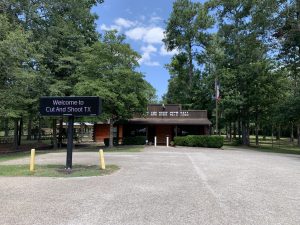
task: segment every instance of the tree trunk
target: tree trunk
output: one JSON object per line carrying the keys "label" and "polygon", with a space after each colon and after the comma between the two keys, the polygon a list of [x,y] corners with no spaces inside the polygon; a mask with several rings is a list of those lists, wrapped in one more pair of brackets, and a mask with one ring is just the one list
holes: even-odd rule
{"label": "tree trunk", "polygon": [[57,127],[56,122],[57,124],[57,119],[53,119],[52,121],[53,137],[52,136],[53,140],[53,148],[56,149],[57,149],[58,145],[57,138]]}
{"label": "tree trunk", "polygon": [[276,140],[280,140],[280,139],[281,133],[280,135],[281,131],[280,126],[277,127]]}
{"label": "tree trunk", "polygon": [[258,124],[256,121],[255,126],[255,130],[256,142],[256,146],[260,145],[259,144],[259,140],[258,131],[259,129],[258,128]]}
{"label": "tree trunk", "polygon": [[300,146],[300,126],[298,123],[297,128],[297,141],[299,148]]}
{"label": "tree trunk", "polygon": [[259,144],[258,129],[259,129],[258,126],[258,112],[256,112],[255,121],[256,119],[255,124],[255,132],[256,146],[260,145]]}
{"label": "tree trunk", "polygon": [[27,135],[27,140],[31,140],[32,138],[32,116],[30,115],[28,119]]}
{"label": "tree trunk", "polygon": [[236,120],[233,124],[233,138],[236,139]]}
{"label": "tree trunk", "polygon": [[19,121],[21,122],[19,122],[18,137],[18,146],[22,145],[21,144],[22,135],[23,125],[23,117],[21,117]]}
{"label": "tree trunk", "polygon": [[263,140],[266,140],[266,127],[263,127]]}
{"label": "tree trunk", "polygon": [[232,142],[232,124],[230,121],[229,128],[229,141]]}
{"label": "tree trunk", "polygon": [[229,139],[228,126],[226,123],[225,127],[226,139]]}
{"label": "tree trunk", "polygon": [[59,123],[59,133],[58,144],[59,148],[62,148],[62,139],[63,125],[63,118],[60,118]]}
{"label": "tree trunk", "polygon": [[113,146],[113,124],[114,124],[112,119],[110,119],[110,126],[109,141],[109,148],[112,148]]}
{"label": "tree trunk", "polygon": [[249,146],[250,142],[249,144],[249,131],[247,127],[248,127],[246,122],[244,121],[242,121],[242,141],[243,145],[245,145]]}
{"label": "tree trunk", "polygon": [[190,41],[189,44],[188,54],[189,68],[189,81],[190,87],[192,86],[193,74],[193,65],[192,50],[192,45]]}
{"label": "tree trunk", "polygon": [[4,121],[4,136],[7,137],[9,136],[9,129],[8,122],[8,118],[5,118]]}
{"label": "tree trunk", "polygon": [[241,138],[241,122],[239,118],[238,123],[238,137],[240,141]]}
{"label": "tree trunk", "polygon": [[273,124],[272,126],[271,130],[271,134],[272,146],[273,149],[273,138],[274,140],[273,135],[274,137],[273,132],[274,134],[273,128]]}
{"label": "tree trunk", "polygon": [[18,136],[19,130],[18,132],[19,126],[19,119],[15,118],[17,119],[14,119],[14,150],[18,150]]}
{"label": "tree trunk", "polygon": [[290,141],[293,145],[294,141],[294,125],[292,121],[291,126],[291,130],[290,137]]}
{"label": "tree trunk", "polygon": [[42,137],[41,130],[41,117],[39,117],[38,120],[38,142],[42,141],[41,140],[41,135]]}

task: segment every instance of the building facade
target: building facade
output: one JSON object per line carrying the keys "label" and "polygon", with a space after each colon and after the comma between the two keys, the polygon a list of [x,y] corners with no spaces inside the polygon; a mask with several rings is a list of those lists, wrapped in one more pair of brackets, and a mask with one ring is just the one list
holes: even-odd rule
{"label": "building facade", "polygon": [[[122,123],[115,124],[114,129],[114,138],[121,144],[123,137],[145,136],[149,144],[154,143],[154,137],[157,137],[157,144],[166,144],[166,137],[169,137],[170,142],[175,136],[196,135],[209,135],[211,123],[208,119],[206,110],[183,110],[180,104],[170,104],[166,105],[162,104],[150,104],[147,108],[147,115],[144,117],[137,117]],[[94,126],[94,140],[97,142],[103,142],[105,138],[109,138],[109,124],[99,123]]]}

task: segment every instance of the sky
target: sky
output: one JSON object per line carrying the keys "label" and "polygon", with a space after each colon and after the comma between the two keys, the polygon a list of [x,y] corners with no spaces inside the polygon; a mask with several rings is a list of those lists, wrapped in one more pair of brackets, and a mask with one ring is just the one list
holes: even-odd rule
{"label": "sky", "polygon": [[167,21],[172,10],[174,0],[106,0],[103,4],[98,5],[92,9],[92,12],[97,14],[99,18],[96,22],[98,32],[102,33],[106,30],[116,29],[122,34],[126,34],[126,42],[130,44],[133,49],[141,55],[141,59],[139,60],[140,66],[138,70],[144,74],[145,78],[156,90],[159,99],[167,92],[168,82],[170,75],[164,65],[169,63],[171,58],[177,51],[167,52],[162,41]]}

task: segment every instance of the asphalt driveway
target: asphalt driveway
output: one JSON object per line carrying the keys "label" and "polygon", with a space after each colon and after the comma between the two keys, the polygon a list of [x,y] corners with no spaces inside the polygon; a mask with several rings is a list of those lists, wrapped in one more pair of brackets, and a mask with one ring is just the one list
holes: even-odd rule
{"label": "asphalt driveway", "polygon": [[[300,225],[300,156],[240,150],[226,150],[183,148],[150,147],[139,153],[106,153],[106,164],[118,164],[122,168],[112,175],[100,177],[74,178],[4,177],[0,177],[0,224],[4,225],[63,224],[75,225],[79,224],[136,225],[167,225],[171,224],[186,225],[213,225],[217,224],[228,225]],[[94,152],[76,152],[73,156],[73,164],[98,164],[98,154]],[[36,160],[37,164],[64,164],[66,155],[62,153],[52,153],[38,156]],[[28,163],[30,159],[4,162],[12,164],[21,163]]]}

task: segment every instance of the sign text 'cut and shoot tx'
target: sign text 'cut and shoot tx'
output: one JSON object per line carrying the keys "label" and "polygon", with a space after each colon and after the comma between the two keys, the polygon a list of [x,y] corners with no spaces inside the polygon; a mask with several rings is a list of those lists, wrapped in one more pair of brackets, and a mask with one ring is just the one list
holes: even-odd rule
{"label": "sign text 'cut and shoot tx'", "polygon": [[41,115],[48,116],[59,116],[63,115],[70,116],[95,116],[100,114],[101,105],[101,101],[99,97],[87,96],[83,96],[85,97],[41,97],[40,100],[40,111]]}

